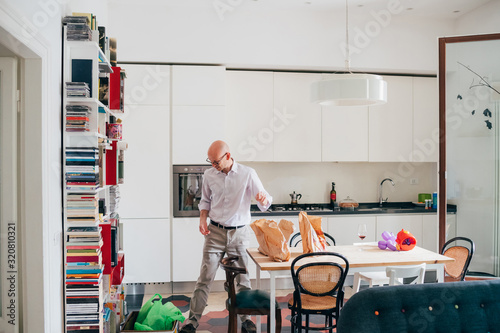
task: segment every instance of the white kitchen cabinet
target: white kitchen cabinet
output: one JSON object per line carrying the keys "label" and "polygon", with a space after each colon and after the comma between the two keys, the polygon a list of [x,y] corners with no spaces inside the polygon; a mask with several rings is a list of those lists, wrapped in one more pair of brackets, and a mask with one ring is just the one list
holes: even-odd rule
{"label": "white kitchen cabinet", "polygon": [[410,77],[386,76],[384,78],[387,82],[387,89],[388,99],[386,104],[369,107],[369,162],[397,162],[408,161],[411,159],[413,148],[413,111],[413,89],[412,91],[413,79]]}
{"label": "white kitchen cabinet", "polygon": [[281,127],[274,127],[273,101],[273,72],[245,71],[227,71],[226,76],[227,81],[226,96],[226,140],[230,147],[233,155],[237,161],[273,161],[274,153],[274,131]]}
{"label": "white kitchen cabinet", "polygon": [[123,251],[125,255],[126,264],[123,283],[155,283],[170,282],[171,251],[170,248],[170,219],[126,219],[122,218],[121,221],[123,229]]}
{"label": "white kitchen cabinet", "polygon": [[322,107],[322,161],[326,162],[337,161],[355,162],[364,161],[368,161],[368,107]]}
{"label": "white kitchen cabinet", "polygon": [[[172,278],[173,282],[194,281],[198,280],[202,260],[204,241],[204,237],[199,231],[199,218],[174,218],[172,227],[173,239],[172,243],[173,249],[172,265],[173,269]],[[252,229],[249,226],[249,248],[258,248],[258,242]],[[255,279],[256,275],[256,267],[249,257],[248,271],[251,279]],[[225,280],[225,275],[223,270],[219,269],[214,280]],[[278,222],[275,218],[270,217],[267,219],[273,219]],[[255,218],[252,221],[259,219]]]}
{"label": "white kitchen cabinet", "polygon": [[[172,233],[173,234],[172,241],[173,250],[172,263],[172,282],[197,281],[200,271],[202,261],[204,241],[204,237],[199,231],[199,218],[173,218]],[[222,270],[218,270],[215,280],[225,280],[225,275]]]}
{"label": "white kitchen cabinet", "polygon": [[422,231],[423,235],[422,240],[419,245],[420,246],[428,250],[435,252],[439,252],[439,227],[438,218],[437,214],[426,214],[422,216]]}
{"label": "white kitchen cabinet", "polygon": [[176,65],[172,67],[172,105],[177,106],[223,106],[225,103],[225,67],[221,66],[192,66]]}
{"label": "white kitchen cabinet", "polygon": [[120,67],[126,71],[127,78],[124,85],[124,103],[128,106],[130,110],[134,110],[137,108],[141,108],[137,105],[161,105],[170,106],[170,76],[171,66],[163,65],[120,65]]}
{"label": "white kitchen cabinet", "polygon": [[321,107],[316,103],[310,102],[310,87],[312,83],[321,79],[321,74],[287,73],[274,73],[274,110],[275,114],[274,123],[274,161],[281,162],[317,162],[321,161]]}
{"label": "white kitchen cabinet", "polygon": [[377,241],[382,239],[381,235],[385,231],[393,232],[395,236],[403,229],[409,231],[417,240],[417,245],[422,247],[425,242],[423,239],[423,228],[422,215],[407,214],[409,215],[377,215],[376,231]]}
{"label": "white kitchen cabinet", "polygon": [[[172,164],[206,164],[207,152],[210,145],[213,141],[225,138],[225,106],[174,106],[172,109]],[[166,150],[169,145],[165,145]]]}
{"label": "white kitchen cabinet", "polygon": [[413,147],[412,162],[437,162],[439,149],[439,107],[438,86],[436,78],[414,77],[413,80]]}
{"label": "white kitchen cabinet", "polygon": [[[358,215],[356,216],[341,216],[329,217],[327,231],[335,240],[337,245],[352,245],[353,243],[366,242],[372,242],[376,241],[376,216],[372,215]],[[366,224],[367,228],[367,235],[363,241],[358,236],[358,228],[359,224]]]}
{"label": "white kitchen cabinet", "polygon": [[168,134],[170,120],[169,107],[160,105],[142,105],[136,108],[131,108],[127,104],[125,114],[123,132],[123,140],[128,143],[128,148],[125,152],[124,169],[124,184],[120,185],[121,200],[119,209],[121,218],[168,218],[170,214],[170,161],[169,146],[170,138]]}

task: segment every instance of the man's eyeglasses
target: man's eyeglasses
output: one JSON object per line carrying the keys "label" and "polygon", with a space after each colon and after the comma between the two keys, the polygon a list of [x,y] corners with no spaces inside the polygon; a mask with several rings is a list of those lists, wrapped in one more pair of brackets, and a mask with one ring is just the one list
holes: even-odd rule
{"label": "man's eyeglasses", "polygon": [[227,152],[217,161],[212,161],[208,158],[207,157],[206,162],[210,163],[210,164],[218,166],[220,163],[224,158],[227,154]]}

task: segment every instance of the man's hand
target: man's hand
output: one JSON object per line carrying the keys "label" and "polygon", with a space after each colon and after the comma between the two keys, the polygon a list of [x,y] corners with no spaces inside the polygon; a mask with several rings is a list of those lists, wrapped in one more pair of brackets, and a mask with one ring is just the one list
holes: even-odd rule
{"label": "man's hand", "polygon": [[202,234],[202,235],[206,236],[206,235],[210,234],[210,232],[208,228],[207,222],[206,218],[205,220],[200,220],[200,222],[199,229]]}
{"label": "man's hand", "polygon": [[268,202],[266,195],[264,192],[259,192],[255,197],[255,198],[262,206],[266,206]]}

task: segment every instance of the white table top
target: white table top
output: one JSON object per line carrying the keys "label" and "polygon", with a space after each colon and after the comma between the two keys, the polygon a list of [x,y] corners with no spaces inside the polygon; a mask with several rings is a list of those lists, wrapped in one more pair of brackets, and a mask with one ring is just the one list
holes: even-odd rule
{"label": "white table top", "polygon": [[[327,247],[327,252],[335,252],[344,256],[349,263],[350,268],[363,267],[398,266],[399,265],[416,265],[424,263],[429,264],[444,264],[455,261],[453,259],[417,246],[413,249],[409,251],[400,251],[380,250],[377,245],[370,244],[364,245],[357,245],[337,246]],[[263,271],[285,270],[290,269],[291,263],[293,259],[302,254],[302,247],[290,248],[291,254],[290,260],[285,262],[277,262],[272,260],[267,256],[259,252],[257,248],[251,248],[247,249],[248,254],[258,267]],[[314,257],[309,260],[314,261]]]}

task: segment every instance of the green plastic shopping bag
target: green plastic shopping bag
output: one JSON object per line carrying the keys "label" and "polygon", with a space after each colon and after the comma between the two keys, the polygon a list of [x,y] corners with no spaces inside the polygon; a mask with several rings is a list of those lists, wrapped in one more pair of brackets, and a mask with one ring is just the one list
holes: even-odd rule
{"label": "green plastic shopping bag", "polygon": [[134,326],[134,330],[141,331],[151,331],[172,330],[174,322],[178,320],[182,323],[185,319],[181,312],[173,303],[169,302],[163,303],[163,299],[160,294],[156,294],[141,307]]}

